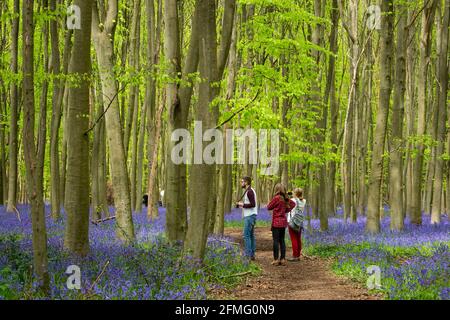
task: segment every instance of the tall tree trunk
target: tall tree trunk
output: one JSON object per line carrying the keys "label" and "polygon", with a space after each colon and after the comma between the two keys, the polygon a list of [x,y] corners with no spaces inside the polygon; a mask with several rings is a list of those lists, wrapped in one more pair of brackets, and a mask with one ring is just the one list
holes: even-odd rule
{"label": "tall tree trunk", "polygon": [[[407,19],[407,15],[400,13],[397,27],[396,62],[393,98],[392,133],[390,156],[390,172],[389,176],[390,194],[391,230],[402,230],[404,225],[403,204],[403,176],[402,172],[403,168],[403,149],[404,145],[403,136],[403,122],[405,95],[406,67],[406,54],[408,34],[406,29]],[[397,5],[397,12],[403,12],[405,5]]]}
{"label": "tall tree trunk", "polygon": [[[337,133],[338,107],[336,97],[336,57],[338,50],[338,33],[339,13],[337,0],[332,0],[332,11],[331,13],[332,27],[330,35],[330,51],[334,54],[329,56],[327,82],[325,93],[325,105],[329,104],[331,121],[330,122],[330,137],[332,145],[332,151],[335,155],[337,152]],[[335,186],[336,176],[336,161],[330,161],[328,165],[329,166],[327,174],[328,174],[327,178],[328,182],[326,185],[326,202],[325,209],[327,215],[334,215],[336,208]]]}
{"label": "tall tree trunk", "polygon": [[389,109],[392,86],[393,45],[394,13],[393,0],[383,0],[381,7],[382,12],[380,42],[381,40],[380,75],[379,106],[377,111],[376,126],[374,136],[373,148],[371,164],[371,171],[369,179],[368,202],[367,221],[366,228],[369,233],[376,233],[380,232],[380,204],[382,185],[384,147],[387,129]]}
{"label": "tall tree trunk", "polygon": [[[348,34],[350,50],[350,73],[351,81],[349,91],[349,97],[347,111],[344,126],[344,132],[342,154],[342,163],[341,167],[344,193],[344,220],[346,221],[348,217],[355,219],[356,217],[356,211],[355,204],[353,200],[353,184],[352,179],[354,172],[352,157],[355,151],[353,149],[354,144],[353,140],[354,136],[355,110],[358,99],[359,63],[358,25],[358,0],[351,0],[349,6],[351,18],[350,19],[350,27],[346,27]],[[341,7],[339,8],[341,16],[344,17],[343,12],[342,3],[340,2]],[[344,19],[342,18],[345,27],[346,25]]]}
{"label": "tall tree trunk", "polygon": [[[414,13],[411,9],[408,12],[408,18],[409,32],[407,52],[407,73],[406,80],[407,86],[406,95],[407,101],[405,110],[406,120],[406,131],[408,137],[413,137],[416,131],[415,126],[415,117],[417,113],[416,108],[415,82],[417,53],[416,34],[416,24],[413,23]],[[414,147],[413,142],[408,142],[408,151],[406,160],[405,181],[406,185],[405,196],[406,202],[404,216],[411,216],[412,212],[412,204],[414,196],[414,172],[413,159],[412,155]]]}
{"label": "tall tree trunk", "polygon": [[[10,111],[10,120],[9,143],[9,159],[8,182],[8,189],[7,212],[11,212],[14,211],[17,201],[17,191],[18,169],[18,143],[17,139],[18,133],[18,116],[19,118],[18,109],[19,102],[18,89],[18,83],[11,83]],[[18,37],[19,29],[20,7],[20,0],[14,0],[14,13],[17,17],[14,17],[12,23],[11,38],[11,71],[14,75],[18,73]]]}
{"label": "tall tree trunk", "polygon": [[[207,0],[201,2],[198,16],[199,24],[204,26],[200,33],[200,64],[199,68],[200,72],[200,76],[203,80],[199,85],[199,92],[198,103],[195,114],[195,120],[201,122],[201,127],[196,134],[203,136],[206,130],[214,128],[217,120],[215,110],[210,111],[210,105],[215,94],[213,84],[217,80],[217,50],[216,45],[215,0]],[[186,237],[186,248],[192,250],[194,257],[201,258],[204,256],[206,241],[208,233],[209,221],[208,217],[209,213],[204,206],[208,207],[211,187],[211,180],[215,172],[215,165],[203,163],[203,158],[201,163],[194,162],[190,169],[192,190],[196,194],[191,199],[191,206],[189,227]],[[194,142],[194,154],[202,154],[207,144],[202,140],[201,144],[199,141]]]}
{"label": "tall tree trunk", "polygon": [[[157,159],[159,143],[159,139],[156,138],[153,147],[153,152],[151,160],[152,164],[151,170],[149,174],[148,188],[149,192],[157,189],[155,184],[156,184],[157,163]],[[157,203],[158,196],[155,192],[151,192],[149,195],[148,218],[152,219],[157,216],[157,210],[155,211],[154,203]],[[165,101],[162,101],[159,107],[156,115],[155,132],[155,137],[160,137],[161,131],[161,127],[162,115],[165,103]]]}
{"label": "tall tree trunk", "polygon": [[[444,161],[443,157],[445,148],[446,134],[447,104],[448,76],[449,78],[448,51],[449,23],[450,7],[450,0],[446,0],[443,12],[444,12],[442,26],[440,34],[441,38],[438,59],[438,84],[437,88],[438,94],[438,114],[436,115],[438,119],[435,174],[434,178],[431,217],[431,221],[434,225],[440,223],[443,206],[441,206],[443,181],[444,177],[443,173]],[[447,182],[447,189],[448,187],[448,180]]]}
{"label": "tall tree trunk", "polygon": [[[218,88],[214,85],[222,76],[229,53],[235,9],[235,0],[226,0],[222,28],[221,44],[219,52],[217,51],[215,13],[215,0],[209,0],[201,3],[198,18],[199,25],[205,26],[200,33],[200,45],[199,49],[200,59],[200,76],[203,80],[199,85],[199,92],[198,105],[196,109],[195,119],[201,121],[202,127],[197,134],[203,134],[207,130],[215,127],[218,119],[218,106],[213,106],[212,112],[210,104],[219,92]],[[192,197],[190,222],[186,238],[185,248],[192,250],[195,257],[203,259],[211,219],[213,219],[215,212],[215,201],[211,201],[210,193],[215,191],[215,180],[211,178],[215,175],[216,165],[206,163],[198,164],[194,162],[190,170],[192,189],[196,196]],[[206,142],[194,143],[194,154],[203,152]],[[208,208],[204,210],[206,203]]]}
{"label": "tall tree trunk", "polygon": [[93,6],[92,22],[94,45],[97,57],[102,85],[102,93],[105,98],[104,102],[107,138],[110,152],[112,181],[114,188],[114,201],[116,209],[116,229],[118,238],[126,242],[131,242],[135,240],[134,229],[132,217],[129,179],[127,171],[126,157],[121,129],[121,124],[118,100],[118,89],[116,81],[116,76],[114,72],[114,33],[117,20],[117,8],[118,4],[117,0],[109,0],[105,18],[99,16],[99,12],[105,12],[104,8],[98,8],[99,3],[95,2]]}
{"label": "tall tree trunk", "polygon": [[[179,89],[178,84],[174,81],[166,84],[166,93],[168,108],[168,134],[166,154],[166,186],[165,195],[173,195],[166,198],[167,215],[166,220],[168,237],[170,241],[184,240],[187,226],[186,211],[186,168],[184,164],[175,164],[171,158],[171,152],[176,143],[170,138],[173,130],[186,128],[187,115],[189,106],[187,105],[182,106],[180,102]],[[170,79],[177,79],[178,75],[181,71],[181,54],[180,50],[178,9],[176,0],[165,0],[164,20],[166,41],[164,41],[165,55],[169,63],[167,72]],[[194,29],[196,21],[194,13],[192,32],[194,36],[197,30]],[[191,46],[195,45],[193,35],[191,38]]]}
{"label": "tall tree trunk", "polygon": [[[157,117],[156,102],[157,93],[156,88],[156,81],[153,74],[156,72],[156,67],[159,61],[161,27],[162,15],[161,9],[162,4],[161,0],[158,1],[158,15],[156,15],[155,8],[155,0],[146,0],[147,30],[147,54],[149,58],[147,68],[149,74],[146,79],[146,84],[145,103],[147,110],[147,129],[149,138],[148,141],[147,155],[148,161],[148,179],[149,179],[153,165],[152,161],[153,157],[153,152],[158,138],[155,133],[156,129],[156,115]],[[159,198],[159,193],[156,187],[158,183],[152,183],[148,180],[147,187],[151,184],[155,186],[153,190],[146,190],[149,198],[149,205],[153,207],[154,215],[158,213],[154,199]]]}
{"label": "tall tree trunk", "polygon": [[81,21],[81,28],[74,31],[74,41],[73,52],[69,66],[69,74],[74,78],[82,81],[79,85],[70,84],[69,93],[67,142],[68,146],[67,157],[66,190],[70,190],[65,196],[65,210],[67,214],[67,220],[64,246],[70,251],[79,255],[86,255],[89,250],[89,208],[90,204],[89,167],[89,137],[87,133],[89,126],[90,102],[89,98],[90,90],[91,58],[90,54],[92,2],[79,0],[74,3],[80,7]]}
{"label": "tall tree trunk", "polygon": [[22,50],[23,72],[23,104],[24,108],[23,129],[23,140],[27,191],[28,199],[31,205],[32,233],[33,255],[33,261],[34,271],[38,278],[40,287],[44,292],[48,292],[49,288],[49,281],[47,251],[47,239],[44,208],[43,197],[43,186],[42,175],[39,171],[34,132],[35,126],[34,73],[34,31],[33,12],[34,2],[30,1],[24,1],[22,9],[23,15],[23,45]]}
{"label": "tall tree trunk", "polygon": [[[129,102],[131,117],[131,136],[125,140],[125,153],[128,155],[130,139],[131,137],[131,164],[130,169],[131,177],[130,175],[131,187],[131,198],[132,210],[136,210],[137,187],[136,189],[137,181],[138,144],[139,122],[139,85],[133,85],[130,89]],[[140,57],[140,34],[141,0],[135,0],[134,4],[133,15],[131,39],[131,43],[129,64],[132,69],[133,74],[137,74],[139,71]]]}
{"label": "tall tree trunk", "polygon": [[[229,128],[228,124],[225,124],[222,131],[224,140],[223,143],[224,149],[223,158],[224,164],[218,166],[219,168],[219,174],[217,191],[217,199],[215,219],[214,228],[213,232],[216,234],[223,234],[224,230],[224,214],[231,211],[231,196],[232,190],[228,187],[232,186],[232,181],[230,176],[232,168],[232,165],[227,163],[225,155],[226,149],[226,132]],[[229,100],[233,98],[236,86],[237,60],[237,37],[238,33],[237,16],[235,16],[233,30],[231,40],[230,53],[228,61],[228,74],[226,94],[226,99]]]}
{"label": "tall tree trunk", "polygon": [[[60,183],[59,145],[59,131],[61,122],[62,108],[65,81],[58,79],[61,69],[59,45],[58,25],[56,20],[51,20],[50,23],[51,45],[52,55],[52,72],[55,76],[53,82],[52,105],[52,112],[50,140],[50,169],[51,175],[50,179],[51,189],[51,212],[52,218],[56,220],[60,217],[61,202]],[[63,57],[63,73],[67,74],[69,59],[72,46],[71,43],[71,32],[67,31],[66,33],[65,46]],[[56,11],[56,0],[50,0],[50,11]]]}
{"label": "tall tree trunk", "polygon": [[417,152],[416,158],[414,160],[414,186],[413,195],[411,203],[411,222],[420,225],[422,222],[422,202],[423,170],[424,154],[425,146],[422,140],[427,130],[427,121],[426,117],[428,104],[427,99],[428,66],[430,62],[431,40],[431,36],[433,25],[435,12],[437,4],[437,0],[428,1],[423,11],[422,18],[422,26],[420,42],[420,56],[418,84],[418,117],[417,132],[418,142],[416,146]]}

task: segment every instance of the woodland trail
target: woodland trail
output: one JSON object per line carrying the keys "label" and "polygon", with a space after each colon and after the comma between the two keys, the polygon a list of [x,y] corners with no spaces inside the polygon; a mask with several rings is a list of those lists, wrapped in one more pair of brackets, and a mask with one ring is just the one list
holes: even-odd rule
{"label": "woodland trail", "polygon": [[[236,288],[219,293],[214,299],[260,300],[378,300],[379,296],[370,295],[365,288],[347,279],[341,278],[333,274],[331,270],[331,261],[315,257],[301,257],[300,262],[288,262],[286,266],[276,266],[270,265],[273,259],[272,252],[272,241],[270,227],[259,227],[254,230],[257,244],[256,263],[263,269],[259,276],[249,276]],[[230,237],[242,245],[242,228],[226,228],[225,235]],[[291,256],[291,247],[287,245],[286,256]]]}

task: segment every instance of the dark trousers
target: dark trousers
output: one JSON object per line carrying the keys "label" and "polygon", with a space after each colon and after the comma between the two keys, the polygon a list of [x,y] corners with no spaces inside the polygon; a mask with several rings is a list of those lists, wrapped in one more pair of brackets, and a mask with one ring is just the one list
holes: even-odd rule
{"label": "dark trousers", "polygon": [[[272,227],[273,246],[273,250],[274,260],[283,259],[285,259],[286,254],[285,235],[285,228],[280,228]],[[281,252],[281,257],[280,254],[280,250]]]}

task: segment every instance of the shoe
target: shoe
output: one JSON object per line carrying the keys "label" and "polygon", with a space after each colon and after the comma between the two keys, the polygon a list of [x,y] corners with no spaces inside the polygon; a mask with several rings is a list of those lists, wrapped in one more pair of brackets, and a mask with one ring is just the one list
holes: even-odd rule
{"label": "shoe", "polygon": [[278,260],[273,260],[271,264],[274,265],[280,265],[280,261]]}
{"label": "shoe", "polygon": [[300,261],[300,258],[298,257],[293,257],[286,259],[290,262],[293,262]]}
{"label": "shoe", "polygon": [[286,266],[286,259],[281,259],[279,263],[279,265]]}
{"label": "shoe", "polygon": [[252,261],[255,261],[256,260],[255,256],[253,256],[249,259]]}

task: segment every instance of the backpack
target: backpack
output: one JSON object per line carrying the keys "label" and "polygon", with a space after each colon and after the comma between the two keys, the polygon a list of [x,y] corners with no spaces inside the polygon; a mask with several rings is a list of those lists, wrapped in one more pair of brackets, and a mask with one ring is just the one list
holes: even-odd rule
{"label": "backpack", "polygon": [[303,211],[304,205],[302,207],[299,200],[295,198],[296,205],[294,209],[294,213],[291,218],[289,222],[289,226],[294,230],[298,232],[299,231],[304,228],[303,227],[303,223],[305,218]]}

